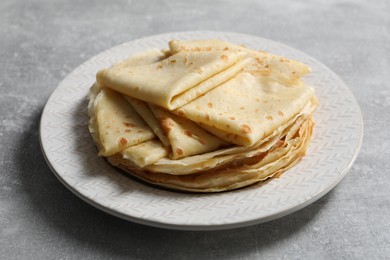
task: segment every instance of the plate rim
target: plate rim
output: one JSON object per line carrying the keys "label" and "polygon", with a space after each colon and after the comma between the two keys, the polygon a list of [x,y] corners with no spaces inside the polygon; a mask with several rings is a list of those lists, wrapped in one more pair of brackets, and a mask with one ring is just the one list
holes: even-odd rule
{"label": "plate rim", "polygon": [[[180,230],[195,230],[199,231],[212,230],[221,230],[238,228],[261,223],[276,219],[293,213],[311,204],[322,197],[338,185],[348,172],[357,158],[362,146],[364,134],[364,125],[363,116],[359,104],[351,90],[337,74],[321,62],[309,55],[299,50],[279,42],[255,35],[224,31],[198,30],[200,31],[192,31],[170,32],[161,34],[151,35],[131,40],[111,47],[91,57],[80,64],[63,78],[57,86],[52,92],[46,102],[40,118],[39,129],[39,141],[41,150],[48,165],[53,173],[65,187],[78,197],[92,206],[102,211],[120,218],[126,220],[140,224],[161,228]],[[65,180],[52,164],[46,153],[43,141],[42,128],[43,130],[43,119],[47,111],[48,103],[55,94],[56,91],[68,77],[77,71],[84,64],[89,63],[103,53],[112,49],[141,40],[146,40],[149,38],[164,37],[176,34],[193,34],[195,33],[216,34],[216,36],[227,34],[255,38],[266,41],[270,43],[275,43],[294,51],[295,53],[303,55],[312,59],[336,77],[348,92],[357,110],[355,111],[359,116],[359,138],[351,158],[345,168],[341,170],[337,177],[322,190],[314,194],[308,199],[303,202],[278,212],[276,212],[265,217],[252,219],[233,223],[210,224],[176,224],[164,222],[160,222],[156,220],[143,219],[119,212],[101,205],[94,200],[82,194]]]}

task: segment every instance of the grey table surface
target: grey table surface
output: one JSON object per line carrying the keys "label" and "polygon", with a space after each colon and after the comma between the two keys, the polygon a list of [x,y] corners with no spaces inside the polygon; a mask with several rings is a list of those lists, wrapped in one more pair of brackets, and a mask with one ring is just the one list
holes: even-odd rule
{"label": "grey table surface", "polygon": [[[390,140],[387,133],[390,128],[390,1],[355,1],[349,0],[333,1],[232,1],[167,1],[129,1],[1,0],[0,5],[0,235],[0,259],[7,259],[220,259],[259,259],[268,257],[275,259],[390,259]],[[301,50],[326,64],[347,83],[361,106],[365,124],[364,142],[360,153],[349,173],[338,186],[321,199],[295,213],[267,223],[233,230],[202,232],[178,231],[154,228],[125,221],[104,213],[82,201],[65,188],[50,171],[40,150],[39,141],[39,122],[43,107],[49,96],[63,78],[85,60],[112,46],[141,37],[167,32],[188,30],[206,30],[231,31],[255,35],[281,42]]]}

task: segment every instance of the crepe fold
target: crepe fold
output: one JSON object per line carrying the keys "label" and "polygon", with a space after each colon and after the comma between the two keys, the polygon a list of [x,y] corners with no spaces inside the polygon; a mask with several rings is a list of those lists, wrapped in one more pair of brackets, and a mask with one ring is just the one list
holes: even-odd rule
{"label": "crepe fold", "polygon": [[269,78],[252,74],[245,71],[240,73],[230,80],[177,110],[176,113],[193,121],[199,123],[209,131],[222,139],[234,144],[249,146],[254,144],[259,140],[270,134],[274,129],[283,124],[300,111],[309,101],[314,94],[314,90],[306,86],[300,86],[290,87],[271,80]]}
{"label": "crepe fold", "polygon": [[94,116],[92,130],[96,135],[99,141],[99,155],[108,156],[121,151],[133,145],[135,145],[154,138],[155,136],[153,132],[131,106],[126,101],[120,94],[109,89],[102,89],[95,98],[93,106]]}
{"label": "crepe fold", "polygon": [[263,50],[257,51],[249,49],[242,45],[237,45],[219,40],[191,40],[187,41],[173,40],[169,42],[169,44],[171,53],[186,52],[209,51],[223,51],[238,52],[251,60],[245,67],[246,70],[255,71],[259,74],[272,77],[275,80],[287,85],[292,85],[301,84],[300,78],[309,73],[312,70],[304,63],[281,56],[271,54]]}
{"label": "crepe fold", "polygon": [[146,102],[152,103],[171,110],[181,106],[196,98],[222,83],[230,78],[240,71],[248,61],[242,59],[244,54],[231,52],[217,51],[195,52],[197,53],[180,52],[159,61],[149,64],[127,66],[123,64],[99,71],[97,75],[97,81],[106,86],[121,93]]}
{"label": "crepe fold", "polygon": [[108,159],[110,163],[124,170],[135,177],[155,185],[177,190],[195,192],[217,192],[231,190],[247,186],[267,179],[271,177],[277,176],[297,163],[305,154],[312,132],[312,128],[313,124],[310,118],[300,128],[293,139],[286,142],[281,141],[276,144],[267,151],[237,162],[238,166],[233,164],[213,170],[184,175],[175,175],[159,172],[150,172],[136,166],[130,160],[126,160],[120,155],[110,156]]}
{"label": "crepe fold", "polygon": [[169,50],[162,51],[155,49],[136,54],[127,59],[97,73],[96,82],[89,93],[89,129],[99,151],[99,155],[106,157],[110,163],[147,182],[171,189],[195,192],[217,192],[241,188],[280,174],[298,162],[304,155],[311,138],[313,125],[312,116],[318,103],[313,88],[305,84],[301,77],[310,72],[310,68],[301,62],[217,40],[197,40],[193,41],[169,41]]}

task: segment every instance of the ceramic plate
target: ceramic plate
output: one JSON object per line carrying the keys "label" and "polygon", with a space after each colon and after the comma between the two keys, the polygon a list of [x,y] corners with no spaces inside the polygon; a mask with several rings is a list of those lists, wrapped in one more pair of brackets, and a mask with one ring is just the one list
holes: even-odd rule
{"label": "ceramic plate", "polygon": [[[41,146],[48,163],[54,173],[64,185],[81,198],[97,208],[116,216],[135,222],[165,228],[189,230],[204,230],[225,229],[245,226],[267,221],[294,212],[313,202],[331,190],[346,174],[356,157],[362,141],[363,127],[361,112],[351,92],[338,76],[312,57],[285,45],[259,37],[234,33],[201,31],[163,34],[135,40],[112,48],[90,59],[78,67],[63,80],[50,97],[42,114],[40,130]],[[239,44],[243,44],[254,49],[260,49],[301,61],[311,66],[313,72],[306,78],[306,82],[315,87],[320,105],[314,116],[315,123],[314,134],[306,156],[300,163],[277,178],[239,190],[214,194],[194,194],[174,192],[153,187],[137,181],[109,165],[103,158],[97,156],[97,151],[88,131],[87,101],[86,96],[98,70],[124,59],[131,54],[152,48],[167,48],[168,41],[172,39],[208,39],[215,38]]]}

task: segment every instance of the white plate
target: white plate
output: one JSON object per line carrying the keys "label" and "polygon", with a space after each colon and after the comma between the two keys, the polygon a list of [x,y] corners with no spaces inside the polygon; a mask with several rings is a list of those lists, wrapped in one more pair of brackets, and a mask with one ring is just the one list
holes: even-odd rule
{"label": "white plate", "polygon": [[[241,227],[271,220],[293,212],[313,202],[331,190],[346,174],[356,157],[361,145],[363,133],[363,126],[361,113],[356,101],[346,85],[333,72],[316,60],[301,52],[280,43],[253,36],[234,33],[201,31],[163,34],[140,39],[117,46],[94,57],[82,64],[64,79],[50,97],[42,114],[40,130],[41,146],[48,163],[55,174],[64,185],[81,198],[96,207],[113,215],[135,222],[159,227],[188,230],[209,230]],[[313,71],[306,79],[309,84],[315,86],[320,103],[314,118],[315,122],[314,135],[306,157],[297,165],[278,178],[240,190],[215,194],[192,194],[169,191],[146,185],[126,176],[108,164],[104,159],[97,156],[97,152],[87,129],[88,116],[86,95],[95,78],[97,71],[125,58],[130,54],[151,48],[166,48],[169,39],[208,39],[216,38],[247,46],[256,49],[260,49],[302,61],[311,66]]]}

